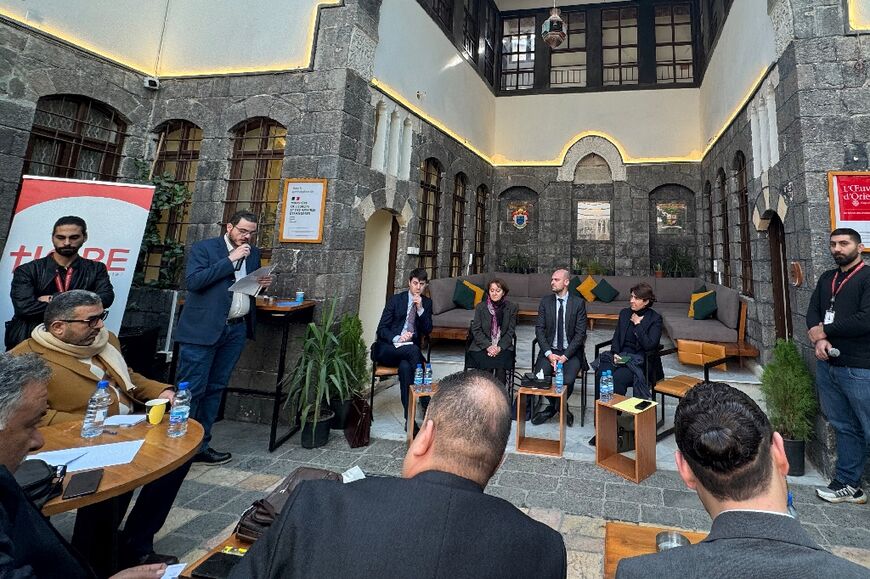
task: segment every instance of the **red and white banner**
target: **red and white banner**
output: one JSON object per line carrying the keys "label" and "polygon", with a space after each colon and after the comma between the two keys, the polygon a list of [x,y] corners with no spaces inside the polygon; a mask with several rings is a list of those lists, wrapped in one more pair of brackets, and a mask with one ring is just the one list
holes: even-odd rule
{"label": "red and white banner", "polygon": [[843,227],[855,229],[861,236],[865,247],[865,252],[870,251],[870,172],[829,172],[829,195],[832,229]]}
{"label": "red and white banner", "polygon": [[0,262],[0,292],[6,297],[0,300],[0,322],[8,321],[14,315],[9,294],[14,269],[22,264],[45,256],[54,251],[51,240],[53,223],[60,217],[71,215],[81,217],[87,224],[88,239],[80,251],[79,256],[106,264],[114,290],[115,298],[105,324],[112,332],[119,332],[154,191],[154,186],[30,176],[24,176],[15,214]]}

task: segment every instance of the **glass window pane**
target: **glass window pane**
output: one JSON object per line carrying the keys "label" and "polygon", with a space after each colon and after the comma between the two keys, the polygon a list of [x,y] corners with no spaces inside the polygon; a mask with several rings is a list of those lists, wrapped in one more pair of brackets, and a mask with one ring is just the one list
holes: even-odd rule
{"label": "glass window pane", "polygon": [[632,27],[630,28],[621,28],[621,41],[623,45],[628,45],[637,44],[637,27]]}
{"label": "glass window pane", "polygon": [[691,24],[683,24],[675,27],[674,32],[674,37],[676,42],[691,42]]}
{"label": "glass window pane", "polygon": [[662,43],[669,43],[673,42],[672,26],[668,25],[669,26],[656,26],[655,33],[656,31],[656,42],[661,44]]}
{"label": "glass window pane", "polygon": [[602,31],[602,38],[603,46],[619,46],[619,29],[606,29]]}
{"label": "glass window pane", "polygon": [[672,62],[673,60],[674,50],[672,45],[667,45],[665,46],[660,46],[656,48],[656,62]]}
{"label": "glass window pane", "polygon": [[637,63],[637,48],[625,48],[621,50],[621,58],[623,64],[630,63]]}
{"label": "glass window pane", "polygon": [[534,34],[536,32],[535,19],[534,17],[523,17],[520,22],[520,33],[530,34]]}
{"label": "glass window pane", "polygon": [[636,26],[637,22],[637,9],[632,7],[630,8],[623,8],[621,11],[621,26]]}
{"label": "glass window pane", "polygon": [[655,9],[655,24],[665,24],[670,25],[671,21],[671,11],[669,6],[657,6]]}
{"label": "glass window pane", "polygon": [[619,64],[619,49],[607,49],[603,51],[603,62],[606,64]]}

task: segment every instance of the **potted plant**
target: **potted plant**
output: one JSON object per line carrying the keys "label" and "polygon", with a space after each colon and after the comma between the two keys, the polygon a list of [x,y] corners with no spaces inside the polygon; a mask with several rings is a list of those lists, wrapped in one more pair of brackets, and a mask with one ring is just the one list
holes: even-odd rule
{"label": "potted plant", "polygon": [[661,262],[659,262],[655,264],[654,269],[654,273],[656,278],[663,278],[664,276],[664,270],[663,266]]}
{"label": "potted plant", "polygon": [[361,396],[363,388],[367,381],[368,363],[365,344],[362,338],[363,329],[362,324],[358,316],[350,314],[344,314],[340,320],[338,338],[341,352],[345,355],[345,360],[349,367],[347,390],[345,397],[333,398],[330,402],[330,406],[335,414],[331,424],[332,429],[344,429],[353,398]]}
{"label": "potted plant", "polygon": [[784,440],[786,454],[790,466],[788,474],[795,476],[804,475],[805,457],[805,442],[813,434],[813,419],[817,411],[817,402],[813,386],[813,379],[793,341],[779,339],[776,343],[771,361],[764,368],[761,381],[761,389],[767,405],[767,412],[773,428],[781,434]]}
{"label": "potted plant", "polygon": [[675,246],[671,248],[663,266],[663,271],[665,271],[672,277],[690,277],[694,276],[694,267],[693,262],[687,251],[679,247]]}
{"label": "potted plant", "polygon": [[289,376],[288,403],[298,414],[302,431],[301,438],[302,447],[315,448],[326,444],[329,438],[330,422],[334,413],[329,407],[329,400],[350,398],[348,394],[352,371],[347,361],[347,354],[342,351],[338,333],[335,330],[335,316],[336,300],[334,298],[324,310],[319,323],[312,322],[308,324],[301,345],[301,354],[293,370]]}

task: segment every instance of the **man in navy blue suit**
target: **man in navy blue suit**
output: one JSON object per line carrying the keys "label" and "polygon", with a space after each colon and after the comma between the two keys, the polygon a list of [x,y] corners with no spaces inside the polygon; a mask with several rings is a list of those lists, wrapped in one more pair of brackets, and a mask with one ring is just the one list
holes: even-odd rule
{"label": "man in navy blue suit", "polygon": [[[175,338],[180,344],[178,371],[179,381],[188,381],[192,397],[190,416],[202,424],[204,431],[202,445],[193,460],[211,465],[224,464],[232,458],[230,452],[219,452],[209,447],[211,428],[218,414],[223,392],[248,339],[253,339],[255,324],[255,301],[252,296],[229,291],[229,287],[236,281],[260,268],[260,250],[249,243],[257,234],[257,216],[247,211],[238,211],[230,218],[224,235],[198,242],[190,248],[186,270],[187,297],[178,325]],[[268,287],[273,280],[269,275],[257,279],[262,287]]]}
{"label": "man in navy blue suit", "polygon": [[404,415],[407,421],[407,414],[410,385],[413,381],[414,373],[417,364],[424,364],[425,360],[420,348],[422,337],[428,335],[432,329],[432,302],[430,298],[421,295],[427,284],[428,276],[425,269],[419,268],[410,271],[409,282],[409,289],[394,295],[386,305],[377,329],[377,340],[372,347],[372,356],[375,361],[382,365],[398,367],[398,371]]}

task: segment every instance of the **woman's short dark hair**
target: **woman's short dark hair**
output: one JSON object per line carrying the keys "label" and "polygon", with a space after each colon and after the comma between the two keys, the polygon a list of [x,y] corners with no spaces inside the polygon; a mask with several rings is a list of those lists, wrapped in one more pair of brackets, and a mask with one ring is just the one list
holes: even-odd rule
{"label": "woman's short dark hair", "polygon": [[497,284],[503,292],[504,296],[507,296],[509,292],[509,288],[505,281],[499,278],[493,278],[487,285],[487,291],[491,286],[493,284]]}
{"label": "woman's short dark hair", "polygon": [[652,287],[648,284],[642,282],[631,288],[630,292],[637,298],[643,300],[648,300],[649,304],[647,305],[652,305],[656,301],[654,293]]}

